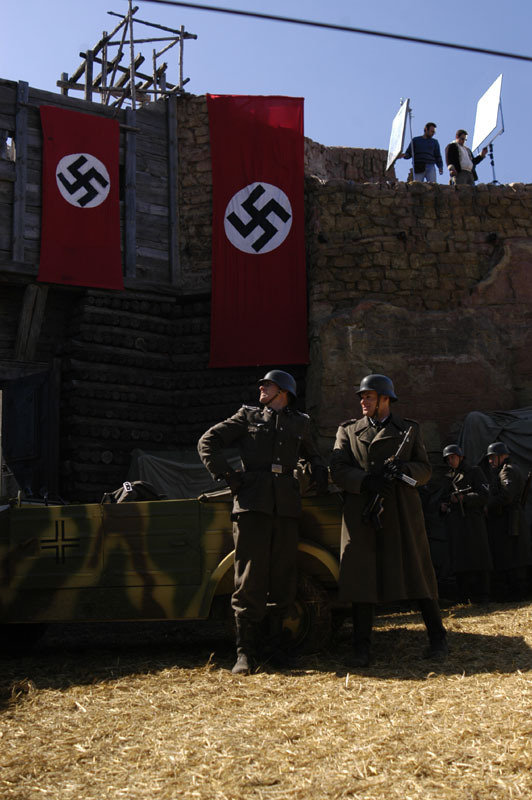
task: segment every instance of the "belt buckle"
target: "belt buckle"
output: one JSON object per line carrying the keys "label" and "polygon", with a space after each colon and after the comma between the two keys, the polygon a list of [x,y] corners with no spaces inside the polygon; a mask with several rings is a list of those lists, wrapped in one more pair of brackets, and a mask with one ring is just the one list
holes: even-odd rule
{"label": "belt buckle", "polygon": [[272,464],[271,467],[271,471],[275,474],[282,474],[283,470],[283,469],[282,465],[278,464]]}

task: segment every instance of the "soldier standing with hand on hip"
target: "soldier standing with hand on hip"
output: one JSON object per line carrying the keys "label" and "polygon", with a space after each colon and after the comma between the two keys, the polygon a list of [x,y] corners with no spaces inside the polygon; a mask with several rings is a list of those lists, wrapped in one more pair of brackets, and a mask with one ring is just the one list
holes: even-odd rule
{"label": "soldier standing with hand on hip", "polygon": [[[281,370],[271,370],[259,382],[259,406],[244,406],[232,417],[211,427],[199,440],[198,451],[203,462],[213,477],[227,482],[233,494],[233,532],[235,547],[235,585],[232,602],[236,626],[237,660],[232,670],[233,674],[248,674],[255,666],[258,624],[265,618],[268,602],[272,603],[279,639],[284,612],[295,599],[297,584],[297,558],[298,522],[301,512],[301,500],[298,480],[293,476],[298,459],[305,458],[310,464],[312,481],[320,492],[327,489],[328,473],[311,436],[309,416],[292,408],[296,397],[296,383],[292,375]],[[238,447],[244,471],[235,471],[230,468],[223,451],[231,446]]]}
{"label": "soldier standing with hand on hip", "polygon": [[415,486],[427,483],[431,475],[431,468],[417,423],[391,414],[390,404],[397,400],[392,381],[386,375],[372,374],[363,378],[357,391],[360,401],[363,417],[342,423],[338,429],[331,461],[331,478],[345,492],[341,539],[340,600],[352,602],[353,618],[353,652],[347,664],[352,667],[364,667],[370,664],[370,646],[375,603],[412,599],[417,600],[428,633],[429,645],[424,657],[443,660],[449,652],[437,598],[437,583],[431,559],[420,498]]}

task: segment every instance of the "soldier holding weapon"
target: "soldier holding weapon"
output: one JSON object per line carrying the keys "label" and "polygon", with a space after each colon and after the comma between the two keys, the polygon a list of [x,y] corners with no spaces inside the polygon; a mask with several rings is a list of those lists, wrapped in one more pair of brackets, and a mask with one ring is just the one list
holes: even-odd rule
{"label": "soldier holding weapon", "polygon": [[451,555],[451,569],[455,576],[460,601],[487,602],[489,598],[489,585],[492,563],[484,512],[489,497],[488,488],[482,470],[478,467],[468,465],[461,448],[454,443],[443,448],[443,457],[449,468],[443,479],[442,494],[440,512],[444,515]]}
{"label": "soldier holding weapon", "polygon": [[[298,523],[301,512],[300,488],[293,473],[300,458],[306,460],[310,466],[311,478],[317,490],[326,492],[328,473],[311,434],[309,417],[294,407],[297,395],[295,378],[290,374],[276,368],[268,372],[259,382],[259,406],[244,406],[233,416],[209,428],[198,441],[198,451],[202,461],[213,477],[228,484],[233,496],[232,520],[235,549],[235,572],[232,605],[235,616],[237,659],[231,671],[235,674],[247,675],[256,668],[259,627],[266,615],[268,602],[276,629],[275,637],[279,645],[282,635],[282,617],[296,596],[297,577]],[[243,471],[235,471],[228,465],[226,449],[231,446],[239,448]]]}
{"label": "soldier holding weapon", "polygon": [[398,400],[390,377],[378,373],[364,377],[358,389],[363,418],[349,420],[339,425],[331,461],[331,474],[334,481],[344,492],[344,503],[341,540],[340,601],[352,603],[353,619],[353,651],[347,666],[362,667],[370,664],[370,646],[375,603],[402,600],[417,600],[430,639],[425,657],[443,660],[449,652],[437,598],[437,583],[431,559],[420,498],[416,486],[427,483],[431,475],[431,469],[418,424],[391,413],[390,404]]}
{"label": "soldier holding weapon", "polygon": [[525,527],[524,504],[526,505],[525,478],[518,466],[512,462],[510,451],[503,441],[495,441],[488,446],[486,456],[489,463],[489,497],[487,509],[487,526],[494,567],[493,576],[493,588],[496,599],[500,601],[521,600],[526,592],[526,574],[530,559],[530,541],[528,532]]}

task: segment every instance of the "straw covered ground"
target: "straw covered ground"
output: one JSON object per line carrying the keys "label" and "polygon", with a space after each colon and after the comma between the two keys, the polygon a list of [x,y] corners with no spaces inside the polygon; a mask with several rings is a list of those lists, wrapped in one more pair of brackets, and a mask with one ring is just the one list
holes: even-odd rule
{"label": "straw covered ground", "polygon": [[418,614],[406,611],[378,616],[375,634],[375,664],[352,675],[340,665],[349,648],[350,625],[345,624],[327,654],[301,657],[289,671],[266,670],[248,677],[232,676],[233,646],[226,633],[205,626],[147,625],[64,627],[50,631],[31,657],[2,659],[0,726],[0,797],[4,800],[69,800],[142,800],[178,798],[205,800],[291,800],[357,798],[368,800],[492,800],[532,797],[532,605],[493,605],[487,609],[459,606],[444,611],[452,650],[448,663],[436,667],[418,659],[426,641]]}

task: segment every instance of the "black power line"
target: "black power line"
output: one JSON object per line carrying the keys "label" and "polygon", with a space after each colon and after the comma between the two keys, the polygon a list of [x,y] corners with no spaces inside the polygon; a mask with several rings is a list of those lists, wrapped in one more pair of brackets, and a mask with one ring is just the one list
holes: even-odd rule
{"label": "black power line", "polygon": [[318,28],[372,36],[446,48],[525,61],[532,62],[532,56],[529,56],[477,47],[390,33],[375,31],[359,28],[296,18],[286,17],[242,10],[225,8],[195,3],[183,2],[176,0],[139,0],[145,2],[186,8],[203,11],[208,11],[246,17],[313,27]]}

